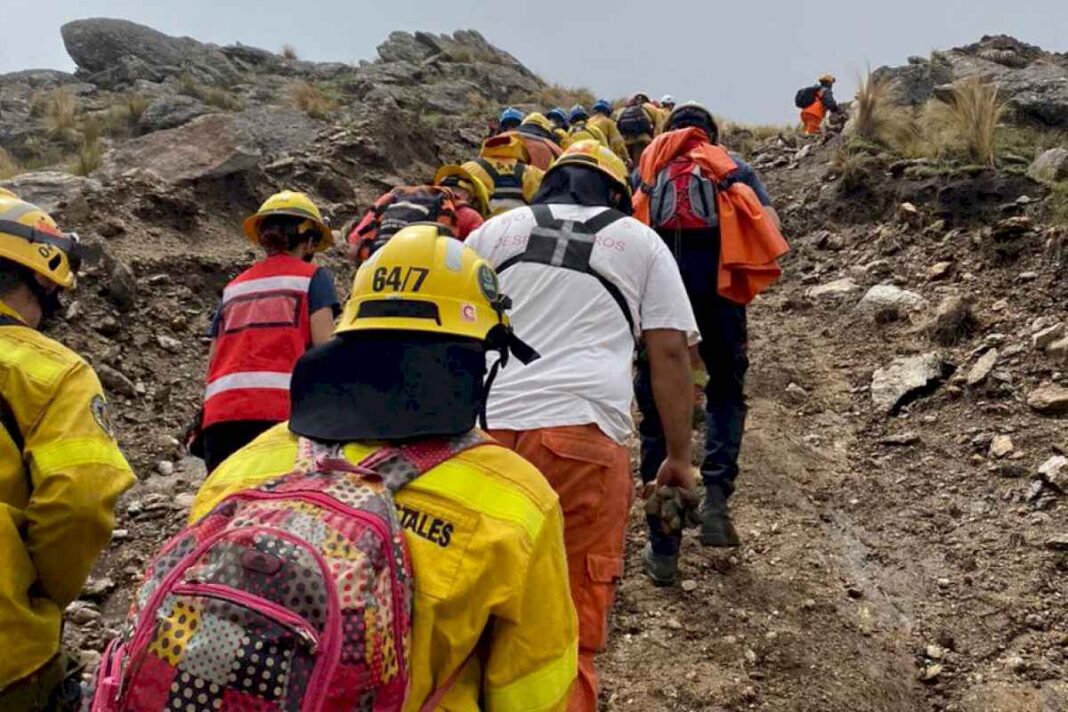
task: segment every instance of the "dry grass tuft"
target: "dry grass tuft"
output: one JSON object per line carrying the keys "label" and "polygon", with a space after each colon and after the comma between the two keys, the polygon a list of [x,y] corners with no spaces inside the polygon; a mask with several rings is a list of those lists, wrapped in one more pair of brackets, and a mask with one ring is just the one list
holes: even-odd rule
{"label": "dry grass tuft", "polygon": [[288,44],[284,44],[281,51],[281,55],[284,59],[289,60],[295,60],[299,59],[298,53],[296,49],[293,45]]}
{"label": "dry grass tuft", "polygon": [[217,87],[206,87],[197,83],[191,75],[184,74],[179,78],[177,92],[195,98],[206,104],[228,111],[239,111],[244,108],[244,104],[238,97],[228,90]]}
{"label": "dry grass tuft", "polygon": [[851,114],[850,121],[852,133],[861,139],[886,146],[906,147],[915,142],[917,129],[912,110],[901,102],[899,90],[895,82],[885,77],[874,77],[869,69],[865,78],[861,78],[855,98],[851,105]]}
{"label": "dry grass tuft", "polygon": [[72,161],[70,171],[76,175],[83,176],[87,176],[100,167],[102,163],[103,153],[103,147],[98,138],[86,136],[82,142]]}
{"label": "dry grass tuft", "polygon": [[999,97],[998,86],[975,76],[955,84],[947,101],[932,100],[924,107],[923,122],[925,139],[936,155],[962,155],[975,164],[994,166],[996,157],[996,142],[999,125],[1006,112],[1006,105]]}
{"label": "dry grass tuft", "polygon": [[125,104],[128,115],[128,119],[131,126],[135,126],[140,122],[141,117],[151,103],[150,99],[140,94],[134,93],[127,95]]}
{"label": "dry grass tuft", "polygon": [[311,117],[317,119],[326,119],[338,109],[338,102],[318,87],[307,82],[302,81],[293,85],[290,90],[290,96],[294,106]]}
{"label": "dry grass tuft", "polygon": [[60,133],[74,129],[78,120],[79,109],[77,99],[69,89],[62,87],[52,92],[43,103],[43,116],[46,129],[52,133]]}
{"label": "dry grass tuft", "polygon": [[0,180],[4,180],[12,177],[22,172],[22,167],[16,159],[7,151],[0,146]]}
{"label": "dry grass tuft", "polygon": [[559,106],[567,109],[576,104],[581,104],[589,108],[597,99],[588,88],[570,88],[555,84],[547,84],[535,94],[534,101],[546,110]]}

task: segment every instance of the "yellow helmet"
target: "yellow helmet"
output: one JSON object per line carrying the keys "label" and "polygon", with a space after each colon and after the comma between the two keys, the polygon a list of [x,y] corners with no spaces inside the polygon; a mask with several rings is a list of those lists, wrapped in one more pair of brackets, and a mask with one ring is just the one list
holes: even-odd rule
{"label": "yellow helmet", "polygon": [[573,128],[566,143],[565,148],[581,141],[595,141],[608,148],[609,143],[604,133],[598,127],[588,124],[583,124]]}
{"label": "yellow helmet", "polygon": [[824,74],[819,77],[818,81],[822,84],[833,84],[836,82],[836,78],[830,74]]}
{"label": "yellow helmet", "polygon": [[555,162],[547,174],[559,167],[569,165],[579,165],[593,168],[601,172],[612,180],[627,196],[631,195],[626,165],[611,149],[595,140],[583,140],[571,144]]}
{"label": "yellow helmet", "polygon": [[475,203],[473,207],[484,216],[489,214],[489,192],[483,183],[476,178],[462,166],[453,164],[440,167],[434,176],[433,184],[437,186],[455,185],[469,192],[472,196]]}
{"label": "yellow helmet", "polygon": [[337,334],[367,330],[400,330],[446,334],[485,341],[496,326],[510,327],[505,310],[511,303],[499,293],[496,273],[489,263],[473,250],[451,236],[446,236],[436,223],[418,223],[401,229],[359,269],[354,278],[351,295],[336,328]]}
{"label": "yellow helmet", "polygon": [[66,234],[61,231],[51,217],[39,207],[15,197],[8,190],[0,196],[0,257],[19,264],[48,279],[64,289],[72,289],[75,284],[77,271],[85,250],[74,233]]}
{"label": "yellow helmet", "polygon": [[532,112],[525,117],[521,125],[522,126],[536,126],[542,129],[547,133],[551,135],[554,127],[551,123],[542,113],[536,112]]}
{"label": "yellow helmet", "polygon": [[270,196],[261,206],[257,212],[246,219],[243,224],[243,230],[248,239],[257,246],[261,245],[259,233],[261,222],[269,216],[288,216],[306,219],[299,229],[301,234],[312,230],[320,235],[314,247],[316,252],[326,251],[333,243],[333,233],[322,216],[318,208],[305,193],[286,190]]}
{"label": "yellow helmet", "polygon": [[[291,432],[332,442],[359,440],[398,440],[459,435],[470,430],[477,419],[485,429],[485,401],[498,369],[507,365],[511,354],[525,364],[539,355],[514,335],[505,313],[511,302],[499,292],[496,273],[489,263],[470,248],[448,235],[435,223],[416,223],[403,228],[358,268],[351,293],[336,330],[337,337],[298,360],[291,379]],[[500,353],[483,382],[487,351]],[[353,364],[379,360],[378,368],[353,368]]]}

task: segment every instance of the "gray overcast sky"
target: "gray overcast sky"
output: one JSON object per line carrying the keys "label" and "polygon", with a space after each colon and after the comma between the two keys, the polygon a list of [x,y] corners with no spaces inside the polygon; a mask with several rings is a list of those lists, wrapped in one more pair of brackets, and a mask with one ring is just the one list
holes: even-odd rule
{"label": "gray overcast sky", "polygon": [[793,93],[826,70],[839,76],[838,96],[849,98],[865,65],[902,64],[907,57],[976,41],[983,34],[1007,33],[1050,50],[1068,51],[1068,3],[1064,0],[896,0],[876,3],[859,0],[701,2],[689,0],[602,1],[478,2],[471,0],[317,0],[181,0],[175,3],[140,0],[0,0],[9,29],[0,45],[0,72],[36,67],[73,69],[59,35],[60,24],[72,19],[96,16],[127,18],[169,33],[225,45],[236,41],[277,51],[288,42],[306,59],[350,61],[375,58],[374,48],[393,29],[445,32],[473,27],[551,82],[590,87],[595,93],[613,98],[638,89],[706,102],[715,112],[739,121],[773,123],[794,122]]}

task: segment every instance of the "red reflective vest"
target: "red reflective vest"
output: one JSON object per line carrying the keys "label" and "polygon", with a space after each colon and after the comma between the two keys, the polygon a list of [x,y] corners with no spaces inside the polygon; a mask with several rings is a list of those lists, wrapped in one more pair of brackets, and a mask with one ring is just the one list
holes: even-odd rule
{"label": "red reflective vest", "polygon": [[228,421],[249,420],[281,422],[289,418],[289,383],[294,364],[310,345],[311,337],[308,297],[311,278],[318,268],[297,258],[282,254],[270,256],[244,272],[228,284],[224,291],[218,319],[215,354],[209,365],[205,395],[203,427]]}

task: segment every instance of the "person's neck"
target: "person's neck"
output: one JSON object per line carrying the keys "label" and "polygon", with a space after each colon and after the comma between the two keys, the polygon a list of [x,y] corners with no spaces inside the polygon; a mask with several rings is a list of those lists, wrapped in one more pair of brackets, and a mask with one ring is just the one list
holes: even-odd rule
{"label": "person's neck", "polygon": [[42,312],[39,304],[28,288],[23,286],[1,297],[0,301],[12,312],[25,323],[32,328],[37,328],[41,320]]}

